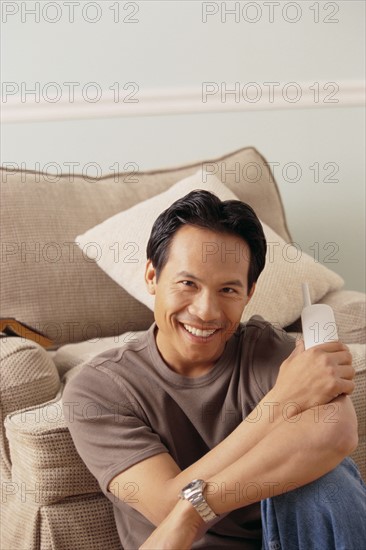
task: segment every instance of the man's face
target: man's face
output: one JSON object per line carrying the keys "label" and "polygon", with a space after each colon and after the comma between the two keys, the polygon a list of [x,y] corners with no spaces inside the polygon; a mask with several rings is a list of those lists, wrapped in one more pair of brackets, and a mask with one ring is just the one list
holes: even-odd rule
{"label": "man's face", "polygon": [[156,338],[157,346],[163,358],[172,370],[186,376],[199,376],[208,372],[223,353],[227,340],[231,337],[241,319],[242,313],[254,290],[254,284],[248,297],[247,279],[250,257],[249,246],[239,237],[192,226],[184,225],[176,232],[171,243],[168,260],[161,272],[157,283],[155,269],[149,260],[146,269],[146,280],[148,291],[155,296],[155,318],[158,329]]}

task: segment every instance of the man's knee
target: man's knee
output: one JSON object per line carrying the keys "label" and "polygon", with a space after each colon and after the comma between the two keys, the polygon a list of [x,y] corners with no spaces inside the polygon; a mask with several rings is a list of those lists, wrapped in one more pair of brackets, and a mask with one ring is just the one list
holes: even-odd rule
{"label": "man's knee", "polygon": [[297,504],[302,506],[322,506],[334,508],[338,505],[343,506],[351,498],[356,500],[359,496],[366,504],[366,486],[364,483],[357,467],[353,460],[347,457],[335,468],[328,473],[308,484],[301,487],[295,488],[274,498],[278,503],[294,505]]}

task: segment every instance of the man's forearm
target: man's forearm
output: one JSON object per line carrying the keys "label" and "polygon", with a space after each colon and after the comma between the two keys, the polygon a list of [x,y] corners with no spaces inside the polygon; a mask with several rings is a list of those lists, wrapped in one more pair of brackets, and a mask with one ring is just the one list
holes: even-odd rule
{"label": "man's forearm", "polygon": [[[276,440],[272,434],[276,431],[276,438],[283,437],[283,445],[289,444],[285,438],[297,436],[297,447],[293,450],[299,449],[315,456],[325,454],[326,463],[336,465],[339,455],[336,443],[340,426],[346,425],[346,435],[351,434],[351,447],[353,434],[357,438],[357,420],[353,406],[348,395],[334,401],[334,395],[352,392],[354,388],[352,358],[347,347],[339,342],[322,344],[306,351],[301,340],[292,353],[281,365],[275,386],[262,400],[247,418],[224,440],[197,462],[167,482],[176,489],[178,485],[182,486],[196,477],[201,477],[206,480],[234,464],[248,453],[260,462],[264,452],[271,460],[272,450],[269,443]],[[321,471],[315,458],[313,480],[333,468]],[[299,484],[307,483],[309,478],[305,467],[303,480],[298,478]],[[337,408],[330,419],[327,407]],[[316,402],[323,404],[318,407],[312,408]],[[300,413],[295,422],[291,419],[295,418],[296,413]],[[266,447],[262,442],[267,439]],[[277,451],[281,454],[281,448]]]}
{"label": "man's forearm", "polygon": [[[282,407],[270,391],[249,415],[241,422],[237,428],[215,447],[195,463],[178,474],[171,482],[178,487],[182,487],[196,477],[207,479],[234,463],[254,447],[279,425],[284,422],[284,411]],[[293,406],[290,410],[286,407],[287,415],[294,411]]]}
{"label": "man's forearm", "polygon": [[[205,496],[208,503],[218,515],[223,516],[235,509],[269,497],[289,491],[317,479],[335,467],[357,445],[357,437],[352,441],[346,433],[352,424],[357,424],[354,408],[349,396],[341,396],[328,405],[308,410],[288,420],[271,423],[272,429],[251,449],[226,468],[207,479],[208,485]],[[186,549],[191,548],[192,543],[203,535],[207,527],[193,507],[178,501],[166,519],[152,534],[142,547],[148,550],[157,548],[162,541],[171,540],[172,535],[177,538],[175,546],[164,546],[168,548],[177,547]],[[202,472],[198,472],[196,477],[200,477]],[[330,437],[337,440],[331,442]],[[175,526],[172,531],[172,521]]]}
{"label": "man's forearm", "polygon": [[[278,404],[274,392],[269,392],[246,419],[223,441],[198,461],[168,482],[174,485],[174,492],[196,477],[211,480],[219,486],[223,483],[237,483],[239,471],[242,485],[258,478],[268,481],[266,475],[282,484],[292,481],[300,486],[323,475],[335,467],[349,451],[354,444],[351,437],[349,441],[341,439],[345,431],[347,436],[353,423],[353,432],[356,433],[357,421],[353,406],[349,397],[343,396],[324,406],[312,408],[295,416],[297,409],[295,404]],[[251,503],[242,501],[236,508]],[[275,495],[284,491],[277,487]],[[263,497],[256,499],[266,498],[266,493],[263,487]],[[225,480],[221,475],[228,476]],[[214,492],[215,485],[211,485]]]}
{"label": "man's forearm", "polygon": [[348,397],[342,396],[332,402],[333,410],[330,415],[325,406],[320,408],[320,412],[315,409],[306,411],[299,415],[279,424],[242,457],[232,464],[207,480],[209,486],[207,492],[207,500],[217,514],[222,514],[263,499],[277,495],[308,483],[320,477],[338,465],[345,456],[351,452],[357,444],[357,436],[353,440],[346,434],[348,423],[342,416],[352,416],[354,411],[352,403]]}
{"label": "man's forearm", "polygon": [[[168,454],[163,453],[148,459],[150,471],[146,472],[145,461],[140,462],[133,467],[135,476],[138,481],[140,494],[144,497],[130,504],[154,524],[159,525],[176,504],[178,495],[183,487],[196,478],[207,480],[234,463],[251,449],[279,424],[284,421],[278,406],[273,407],[273,398],[271,394],[267,394],[264,398],[246,419],[240,423],[238,427],[221,442],[197,461],[182,471]],[[124,496],[123,490],[131,480],[128,470],[115,477],[109,485],[109,490],[115,494],[122,500]],[[160,485],[161,498],[157,507],[154,500],[156,491],[155,487]],[[153,477],[150,472],[154,472]]]}

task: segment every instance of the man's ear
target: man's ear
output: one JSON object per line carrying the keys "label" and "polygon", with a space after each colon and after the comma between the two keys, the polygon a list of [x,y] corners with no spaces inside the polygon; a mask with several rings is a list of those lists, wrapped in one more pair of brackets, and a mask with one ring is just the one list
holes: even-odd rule
{"label": "man's ear", "polygon": [[256,283],[253,283],[249,293],[248,294],[247,299],[247,303],[249,302],[253,295],[256,287]]}
{"label": "man's ear", "polygon": [[156,277],[156,272],[151,260],[148,260],[146,265],[145,274],[145,280],[148,292],[153,295],[155,295]]}

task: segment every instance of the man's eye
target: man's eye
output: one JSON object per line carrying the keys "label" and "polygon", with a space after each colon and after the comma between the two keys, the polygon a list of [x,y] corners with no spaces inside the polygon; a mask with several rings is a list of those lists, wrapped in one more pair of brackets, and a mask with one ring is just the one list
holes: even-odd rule
{"label": "man's eye", "polygon": [[229,287],[225,287],[222,289],[224,293],[226,293],[231,294],[236,292],[235,290]]}
{"label": "man's eye", "polygon": [[183,284],[185,286],[192,286],[195,284],[191,281],[187,280],[184,280],[179,282],[181,283],[179,284]]}

